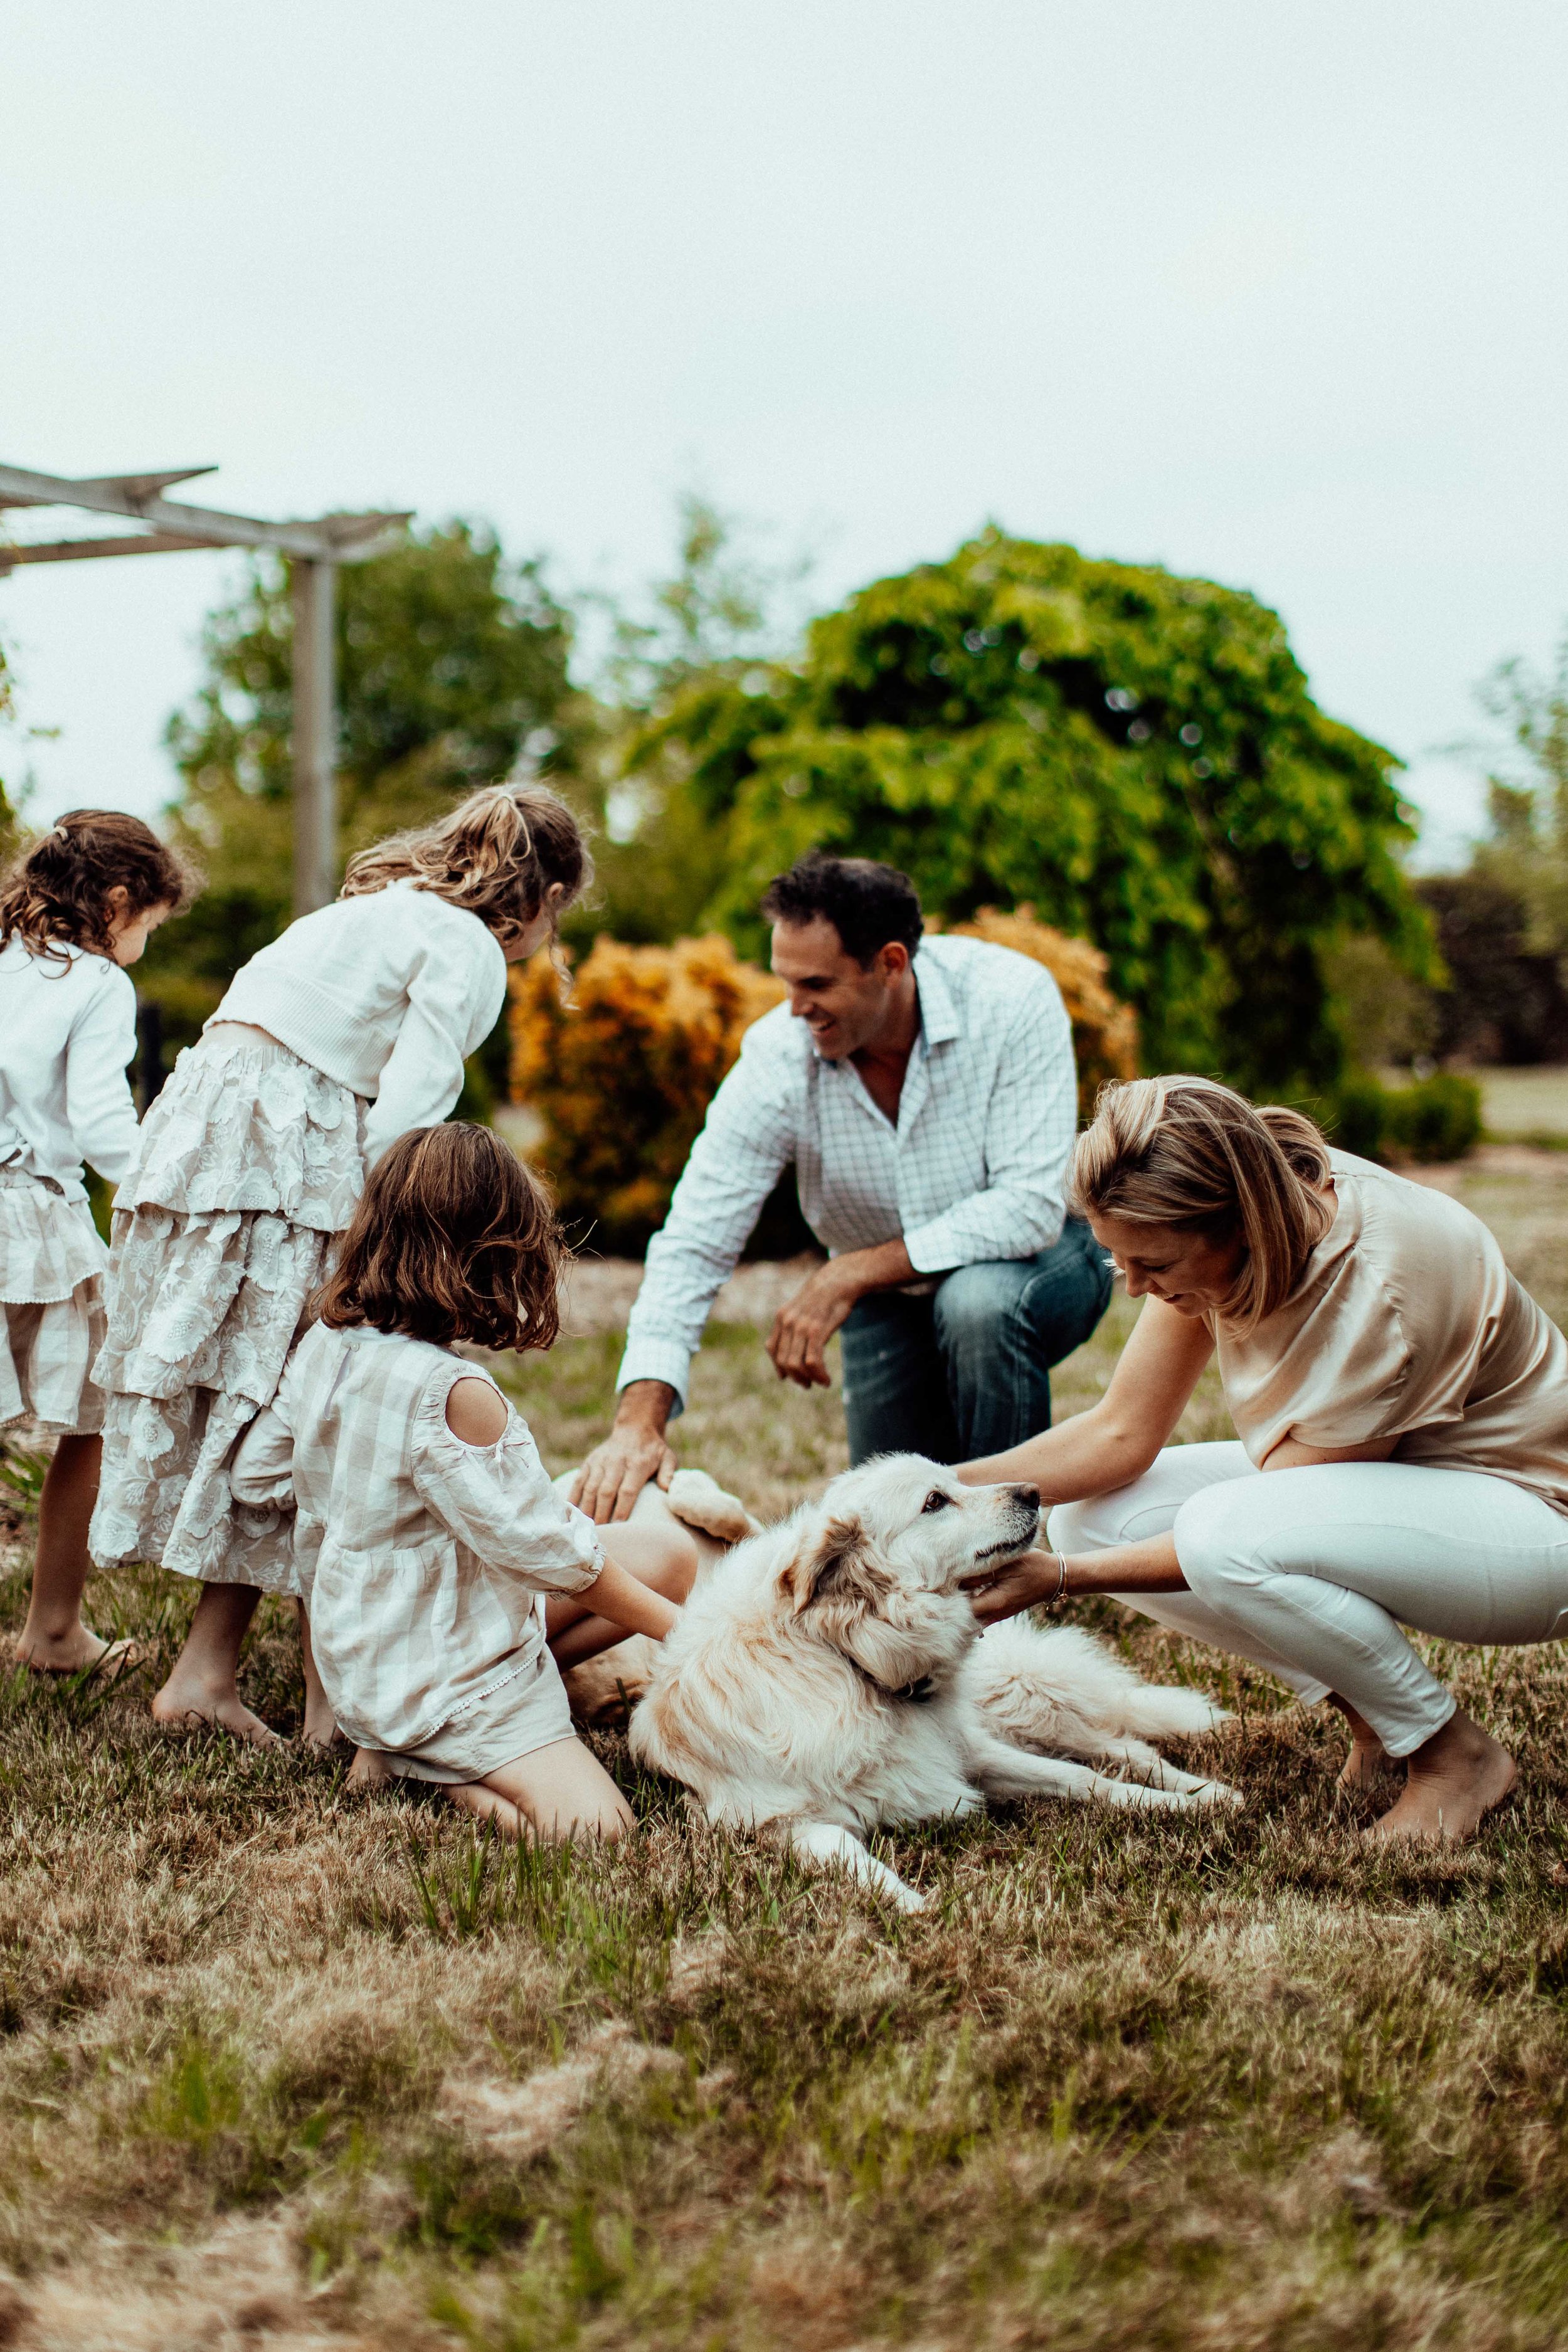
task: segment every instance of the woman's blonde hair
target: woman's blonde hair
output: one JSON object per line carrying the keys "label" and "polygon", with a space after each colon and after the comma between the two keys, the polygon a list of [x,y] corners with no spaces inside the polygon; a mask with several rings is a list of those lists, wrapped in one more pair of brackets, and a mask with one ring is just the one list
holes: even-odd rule
{"label": "woman's blonde hair", "polygon": [[474,913],[501,940],[523,930],[548,904],[552,887],[561,893],[552,908],[552,934],[560,914],[593,883],[593,862],[576,818],[558,795],[542,786],[501,784],[475,791],[437,824],[391,836],[350,858],[340,897],[370,894],[403,878]]}
{"label": "woman's blonde hair", "polygon": [[1069,1190],[1070,1206],[1080,1216],[1110,1215],[1138,1223],[1197,1230],[1217,1240],[1240,1235],[1245,1253],[1234,1288],[1218,1311],[1221,1321],[1246,1333],[1285,1302],[1332,1221],[1332,1208],[1321,1195],[1331,1176],[1327,1147],[1320,1129],[1305,1115],[1279,1106],[1256,1107],[1224,1085],[1197,1076],[1179,1075],[1108,1084],[1098,1097],[1095,1119],[1077,1142]]}

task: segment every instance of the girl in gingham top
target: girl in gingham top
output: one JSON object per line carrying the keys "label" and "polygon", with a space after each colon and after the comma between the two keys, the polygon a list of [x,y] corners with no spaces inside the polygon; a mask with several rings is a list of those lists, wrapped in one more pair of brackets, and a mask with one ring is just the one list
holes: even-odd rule
{"label": "girl in gingham top", "polygon": [[489,1374],[454,1351],[458,1343],[539,1349],[555,1339],[558,1244],[547,1200],[514,1154],[487,1129],[450,1123],[405,1137],[378,1161],[273,1405],[248,1430],[229,1474],[236,1498],[253,1507],[293,1507],[295,1568],[307,1601],[316,1667],[339,1725],[362,1750],[353,1776],[361,1785],[390,1772],[444,1784],[454,1801],[510,1833],[622,1835],[633,1820],[615,1784],[574,1734],[560,1672],[637,1631],[662,1639],[697,1570],[696,1548],[677,1522],[598,1529],[551,1484],[529,1431]]}
{"label": "girl in gingham top", "polygon": [[40,1670],[71,1672],[107,1662],[111,1648],[80,1622],[80,1602],[89,1568],[86,1537],[99,1475],[104,1400],[89,1375],[104,1330],[102,1279],[109,1257],[93,1223],[83,1180],[85,1160],[110,1183],[119,1183],[134,1158],[138,1120],[125,1070],[135,1048],[136,995],[126,968],[140,959],[151,932],[184,902],[190,884],[182,865],[141,820],[117,811],[82,809],[67,814],[18,861],[0,895],[0,1427],[27,1418],[60,1433],[40,1496],[38,1541],[29,1615],[16,1647],[19,1661]]}
{"label": "girl in gingham top", "polygon": [[[236,1676],[245,1635],[262,1591],[299,1598],[289,1532],[277,1512],[237,1504],[226,1474],[237,1441],[272,1396],[333,1242],[351,1219],[370,1165],[401,1135],[444,1120],[458,1097],[466,1058],[492,1029],[505,1001],[508,965],[543,946],[593,872],[576,822],[556,795],[538,786],[494,786],[471,794],[438,823],[384,841],[352,859],[338,901],[297,920],[244,967],[143,1122],[140,1150],[116,1202],[110,1328],[95,1375],[106,1393],[103,1471],[89,1546],[99,1566],[153,1560],[204,1584],[189,1637],[152,1711],[163,1723],[216,1722],[259,1744],[274,1736],[240,1701]],[[330,1742],[333,1720],[305,1643],[305,1738]]]}

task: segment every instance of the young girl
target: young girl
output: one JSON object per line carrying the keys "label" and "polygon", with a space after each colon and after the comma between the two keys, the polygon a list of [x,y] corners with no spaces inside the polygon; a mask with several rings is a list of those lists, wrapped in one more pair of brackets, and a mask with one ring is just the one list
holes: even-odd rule
{"label": "young girl", "polygon": [[457,1343],[543,1349],[556,1337],[557,1239],[547,1200],[512,1152],[488,1129],[456,1123],[404,1137],[376,1165],[274,1402],[248,1429],[229,1475],[236,1498],[249,1507],[295,1504],[295,1544],[318,1670],[338,1722],[362,1749],[362,1761],[445,1785],[455,1801],[510,1833],[622,1835],[632,1819],[614,1783],[574,1735],[557,1661],[574,1663],[632,1632],[665,1635],[697,1570],[696,1548],[678,1525],[597,1529],[551,1485],[529,1432],[491,1380],[453,1351]]}
{"label": "young girl", "polygon": [[89,1567],[86,1539],[99,1472],[104,1401],[89,1376],[103,1336],[102,1277],[109,1258],[94,1227],[83,1181],[84,1160],[111,1184],[121,1181],[134,1155],[138,1120],[125,1070],[135,1048],[135,992],[125,969],[141,958],[151,932],[184,902],[189,882],[179,862],[142,821],[117,811],[79,810],[65,814],[14,868],[0,894],[0,1426],[27,1416],[61,1433],[40,1495],[39,1532],[29,1613],[16,1654],[36,1669],[71,1672],[105,1661],[110,1647],[80,1622],[80,1603]]}
{"label": "young girl", "polygon": [[[242,968],[195,1048],[185,1053],[143,1124],[140,1152],[116,1203],[109,1333],[94,1375],[106,1391],[104,1465],[89,1546],[98,1564],[152,1559],[205,1583],[188,1640],[153,1710],[163,1722],[214,1721],[258,1742],[273,1736],[240,1702],[236,1681],[241,1644],[261,1591],[297,1595],[290,1530],[279,1512],[235,1504],[226,1469],[238,1437],[272,1398],[331,1240],[353,1216],[370,1165],[404,1132],[443,1121],[461,1089],[464,1061],[493,1026],[504,1003],[507,965],[544,945],[593,870],[573,815],[548,790],[500,786],[474,793],[438,824],[386,841],[352,860],[339,901],[298,920]],[[307,1738],[329,1739],[332,1727],[306,1641]]]}

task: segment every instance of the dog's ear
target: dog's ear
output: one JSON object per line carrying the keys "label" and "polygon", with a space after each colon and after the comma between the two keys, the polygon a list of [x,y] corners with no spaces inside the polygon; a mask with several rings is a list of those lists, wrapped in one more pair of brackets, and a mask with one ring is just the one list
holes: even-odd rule
{"label": "dog's ear", "polygon": [[892,1590],[892,1580],[876,1562],[870,1538],[862,1522],[853,1515],[837,1515],[813,1531],[809,1529],[784,1563],[780,1574],[781,1588],[796,1615],[816,1601],[872,1608]]}

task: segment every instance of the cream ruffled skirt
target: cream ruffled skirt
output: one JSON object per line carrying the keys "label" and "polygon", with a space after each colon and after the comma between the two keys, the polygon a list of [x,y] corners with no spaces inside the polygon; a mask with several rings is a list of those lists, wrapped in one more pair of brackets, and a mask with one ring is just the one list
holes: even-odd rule
{"label": "cream ruffled skirt", "polygon": [[70,1201],[54,1185],[14,1169],[0,1171],[0,1428],[26,1417],[66,1433],[92,1434],[103,1426],[103,1399],[89,1375],[106,1332],[101,1282],[109,1259],[86,1202]]}
{"label": "cream ruffled skirt", "polygon": [[143,1124],[137,1164],[119,1191],[113,1222],[108,1333],[92,1375],[106,1395],[103,1468],[89,1546],[99,1567],[148,1560],[195,1578],[296,1595],[290,1515],[234,1503],[226,1467],[240,1434],[273,1398],[309,1297],[322,1277],[331,1240],[350,1220],[363,1184],[363,1101],[275,1042],[219,1031],[183,1054]]}

